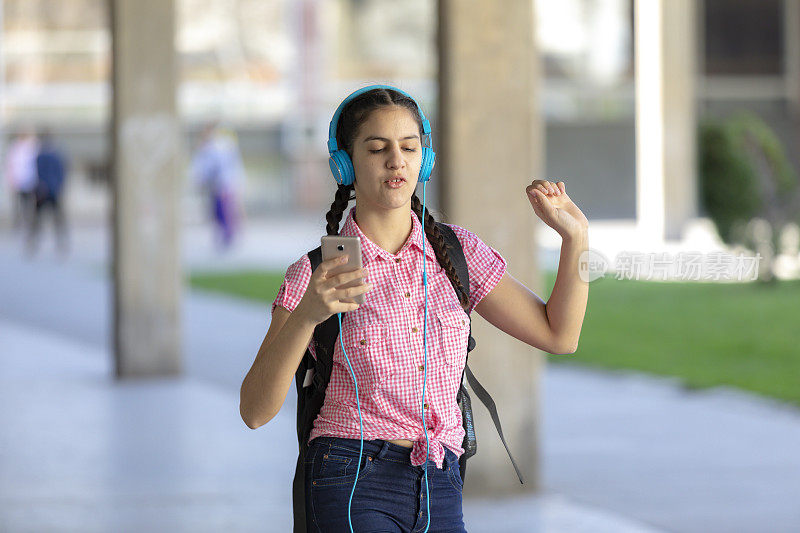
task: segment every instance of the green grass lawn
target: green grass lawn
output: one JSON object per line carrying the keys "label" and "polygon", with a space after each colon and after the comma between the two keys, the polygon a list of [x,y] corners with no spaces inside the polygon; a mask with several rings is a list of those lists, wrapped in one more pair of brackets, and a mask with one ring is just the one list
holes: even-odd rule
{"label": "green grass lawn", "polygon": [[[591,283],[587,310],[578,350],[571,355],[550,355],[548,361],[559,364],[577,364],[612,369],[630,369],[680,378],[689,389],[727,385],[800,405],[800,281],[778,282],[773,285],[687,282],[683,283],[665,283],[604,278]],[[283,272],[243,271],[217,274],[197,273],[190,277],[190,284],[196,288],[217,291],[270,304],[283,280]],[[539,294],[546,302],[555,281],[555,272],[548,272],[545,277],[546,294]]]}
{"label": "green grass lawn", "polygon": [[254,301],[267,303],[271,305],[283,280],[285,272],[253,271],[246,270],[231,272],[213,273],[197,272],[190,275],[189,280],[192,287],[205,290],[227,294]]}

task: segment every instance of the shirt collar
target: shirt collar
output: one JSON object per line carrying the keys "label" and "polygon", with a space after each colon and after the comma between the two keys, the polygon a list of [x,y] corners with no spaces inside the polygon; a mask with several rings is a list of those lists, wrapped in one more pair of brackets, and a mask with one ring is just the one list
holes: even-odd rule
{"label": "shirt collar", "polygon": [[[423,242],[422,225],[416,214],[411,211],[412,229],[410,236],[395,256],[378,246],[365,236],[354,219],[356,209],[352,208],[349,212],[339,234],[345,236],[357,236],[361,239],[362,253],[362,263],[365,265],[369,263],[377,256],[381,256],[388,260],[404,256],[408,247],[413,246],[421,252],[423,249]],[[428,239],[425,239],[425,254],[436,262],[436,255]]]}

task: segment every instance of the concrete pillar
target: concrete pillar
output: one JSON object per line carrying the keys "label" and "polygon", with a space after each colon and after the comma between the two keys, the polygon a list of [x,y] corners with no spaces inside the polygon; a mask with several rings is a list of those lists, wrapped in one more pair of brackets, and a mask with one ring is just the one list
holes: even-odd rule
{"label": "concrete pillar", "polygon": [[636,111],[636,172],[637,224],[642,242],[657,244],[667,239],[680,239],[685,223],[697,215],[695,76],[695,8],[693,0],[636,0],[634,5],[635,29]]}
{"label": "concrete pillar", "polygon": [[[441,204],[448,221],[468,228],[501,253],[508,261],[510,274],[540,295],[542,287],[535,252],[537,219],[526,197],[525,188],[544,169],[542,123],[538,100],[540,65],[535,42],[533,2],[529,0],[505,0],[499,3],[462,0],[438,0],[440,98],[438,127],[434,140],[441,185]],[[476,395],[472,394],[479,453],[468,462],[465,496],[498,495],[539,490],[539,376],[545,361],[542,353],[505,334],[473,312],[472,329],[478,345],[469,358],[470,368],[495,399],[506,439],[526,479],[521,486],[489,416]]]}
{"label": "concrete pillar", "polygon": [[178,167],[179,124],[176,112],[176,61],[174,48],[175,22],[174,3],[170,0],[110,0],[113,55],[113,92],[112,143],[114,323],[113,338],[117,378],[125,377],[178,374],[181,367],[180,347],[181,329],[180,311],[181,279],[178,203],[182,180]]}

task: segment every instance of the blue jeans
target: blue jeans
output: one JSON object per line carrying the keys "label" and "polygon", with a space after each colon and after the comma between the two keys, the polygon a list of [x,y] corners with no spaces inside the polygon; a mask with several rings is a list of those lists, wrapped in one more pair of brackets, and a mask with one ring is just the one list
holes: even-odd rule
{"label": "blue jeans", "polygon": [[[350,509],[353,531],[357,533],[381,532],[423,533],[428,525],[428,503],[426,493],[425,473],[422,466],[413,466],[410,462],[411,449],[383,440],[365,440],[358,478]],[[311,530],[322,532],[349,532],[348,505],[358,466],[360,440],[331,437],[318,437],[311,441],[306,458],[305,490],[307,521]],[[428,484],[430,495],[430,533],[466,533],[462,511],[462,494],[463,486],[456,454],[446,447],[442,470],[428,459]]]}

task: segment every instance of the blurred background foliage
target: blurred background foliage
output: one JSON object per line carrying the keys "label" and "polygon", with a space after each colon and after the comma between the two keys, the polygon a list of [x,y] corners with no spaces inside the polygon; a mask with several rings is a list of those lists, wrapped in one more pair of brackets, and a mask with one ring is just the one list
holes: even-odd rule
{"label": "blurred background foliage", "polygon": [[[702,207],[713,222],[721,239],[728,245],[740,245],[752,251],[759,251],[766,247],[762,272],[771,272],[771,260],[780,249],[780,236],[789,224],[800,224],[800,188],[797,174],[788,158],[783,143],[768,124],[753,112],[741,111],[724,120],[706,119],[699,126],[698,177]],[[753,224],[754,219],[762,225]]]}

